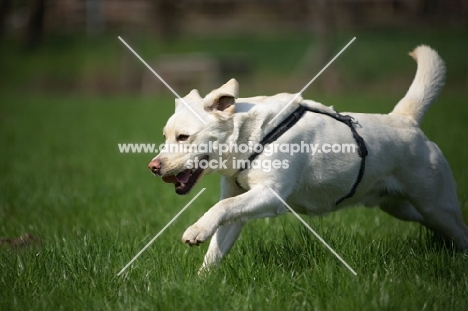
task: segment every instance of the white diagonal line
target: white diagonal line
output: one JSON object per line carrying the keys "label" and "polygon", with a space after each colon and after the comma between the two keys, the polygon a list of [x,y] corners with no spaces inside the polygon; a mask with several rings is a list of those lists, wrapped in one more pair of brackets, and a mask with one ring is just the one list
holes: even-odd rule
{"label": "white diagonal line", "polygon": [[177,97],[181,100],[186,107],[205,125],[208,124],[200,116],[200,115],[195,112],[181,96],[167,83],[165,81],[161,76],[146,63],[119,35],[119,40],[140,60],[160,81]]}
{"label": "white diagonal line", "polygon": [[337,254],[314,230],[293,210],[272,188],[268,188],[287,208],[309,229],[326,247],[344,264],[356,277],[357,273]]}
{"label": "white diagonal line", "polygon": [[268,124],[271,124],[280,114],[306,90],[316,79],[317,78],[326,70],[331,63],[333,63],[336,58],[349,47],[349,46],[356,38],[355,36],[347,45],[338,52],[334,58],[325,65],[320,72],[316,74],[316,76],[311,79],[302,89],[299,93],[297,93],[289,103],[278,112],[275,116]]}
{"label": "white diagonal line", "polygon": [[161,231],[157,233],[155,237],[143,247],[138,254],[134,256],[134,258],[116,275],[119,276],[145,251],[165,230],[186,210],[196,199],[197,199],[199,195],[207,189],[203,188],[193,199],[182,208],[178,214],[171,219]]}

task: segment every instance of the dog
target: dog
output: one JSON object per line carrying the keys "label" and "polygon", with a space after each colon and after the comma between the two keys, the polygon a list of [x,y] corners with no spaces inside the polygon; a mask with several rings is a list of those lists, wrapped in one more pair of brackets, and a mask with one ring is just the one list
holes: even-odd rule
{"label": "dog", "polygon": [[[398,219],[417,222],[437,232],[463,250],[468,249],[468,228],[463,221],[456,191],[456,185],[449,165],[438,146],[427,138],[419,127],[427,110],[436,99],[443,86],[445,78],[445,65],[438,53],[429,47],[422,45],[409,54],[417,61],[416,75],[407,93],[388,114],[338,113],[332,108],[310,100],[305,100],[298,94],[281,93],[273,96],[260,96],[248,98],[238,98],[238,82],[232,79],[203,98],[194,89],[184,98],[175,100],[175,112],[169,119],[163,131],[166,145],[178,147],[208,145],[214,147],[208,150],[162,151],[149,164],[150,170],[166,182],[174,184],[176,193],[181,195],[189,192],[203,175],[216,171],[222,175],[220,201],[212,207],[194,224],[183,233],[182,241],[191,246],[211,240],[200,271],[215,266],[229,252],[247,221],[256,218],[277,216],[290,211],[277,197],[275,193],[297,212],[309,215],[325,214],[352,205],[376,206]],[[281,146],[293,146],[354,146],[354,152],[314,152],[281,152]],[[241,152],[240,148],[220,148],[234,143],[238,145],[264,147]]]}

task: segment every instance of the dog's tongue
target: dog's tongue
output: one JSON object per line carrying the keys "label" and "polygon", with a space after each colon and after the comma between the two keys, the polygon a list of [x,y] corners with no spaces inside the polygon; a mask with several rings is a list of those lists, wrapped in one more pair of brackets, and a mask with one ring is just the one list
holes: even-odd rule
{"label": "dog's tongue", "polygon": [[187,183],[190,177],[190,174],[191,170],[189,169],[186,170],[180,173],[176,176],[172,175],[173,176],[166,176],[162,178],[164,182],[169,183],[174,183],[178,182],[183,184]]}
{"label": "dog's tongue", "polygon": [[189,169],[186,170],[178,174],[176,177],[179,182],[184,184],[187,183],[190,177],[190,174],[191,170]]}

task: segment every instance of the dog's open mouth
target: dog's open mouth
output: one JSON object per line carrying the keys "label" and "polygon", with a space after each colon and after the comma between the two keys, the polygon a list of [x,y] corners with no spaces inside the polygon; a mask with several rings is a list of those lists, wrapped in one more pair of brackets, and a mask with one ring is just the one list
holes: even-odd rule
{"label": "dog's open mouth", "polygon": [[[201,167],[196,167],[191,169],[187,169],[176,175],[166,176],[162,177],[163,181],[167,183],[173,183],[175,186],[175,192],[180,195],[183,195],[188,193],[202,176],[204,171]],[[208,160],[208,156],[204,156],[201,160]]]}

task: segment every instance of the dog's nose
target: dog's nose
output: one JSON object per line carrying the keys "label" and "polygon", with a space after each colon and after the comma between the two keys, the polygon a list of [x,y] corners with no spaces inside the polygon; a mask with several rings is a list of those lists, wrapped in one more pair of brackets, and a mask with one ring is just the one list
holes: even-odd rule
{"label": "dog's nose", "polygon": [[156,175],[160,175],[161,163],[162,162],[158,159],[153,159],[148,165],[149,169]]}

